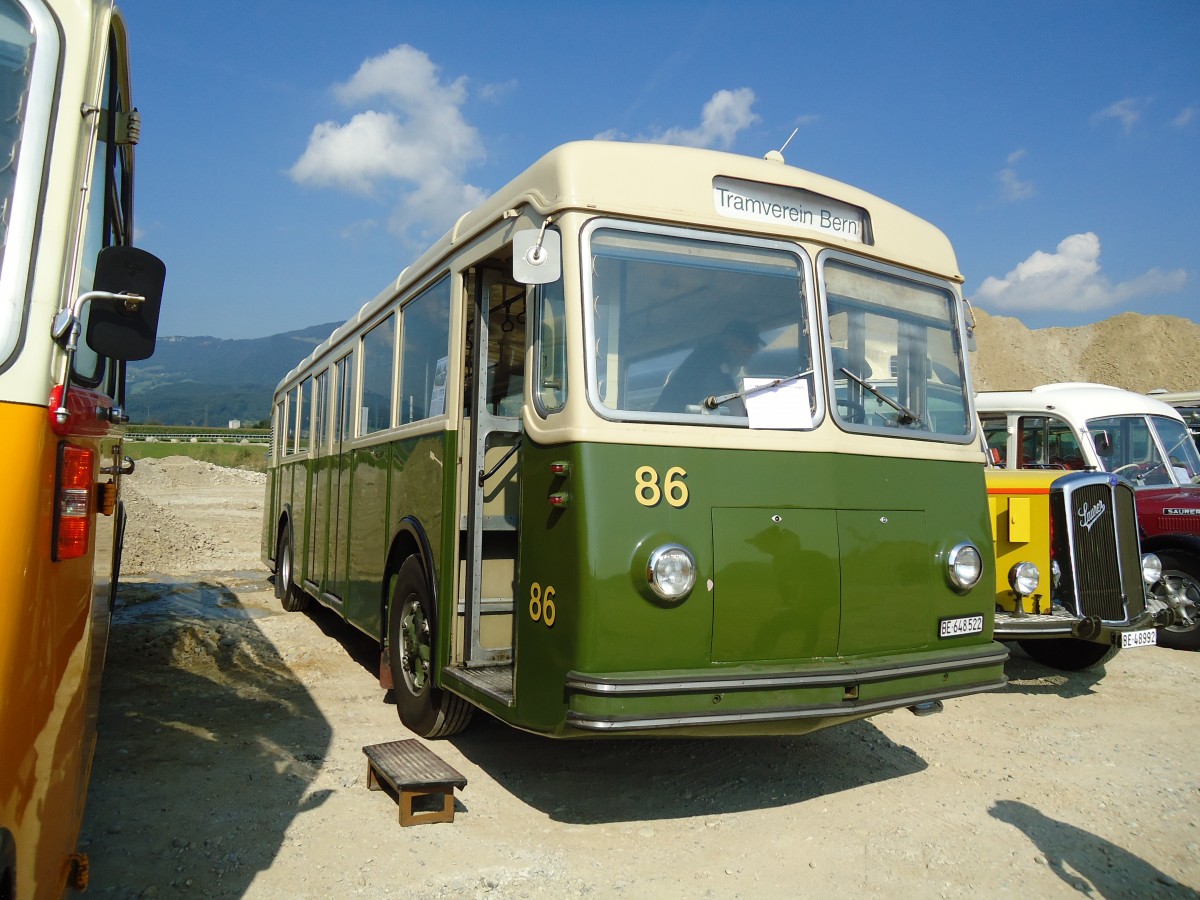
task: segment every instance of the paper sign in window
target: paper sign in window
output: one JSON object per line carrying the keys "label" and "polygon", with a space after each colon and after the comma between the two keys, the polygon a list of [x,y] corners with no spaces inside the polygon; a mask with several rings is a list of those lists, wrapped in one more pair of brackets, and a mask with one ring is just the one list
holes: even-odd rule
{"label": "paper sign in window", "polygon": [[810,404],[809,384],[807,378],[788,381],[768,387],[779,379],[766,378],[744,378],[743,382],[744,400],[751,429],[811,429],[813,425]]}

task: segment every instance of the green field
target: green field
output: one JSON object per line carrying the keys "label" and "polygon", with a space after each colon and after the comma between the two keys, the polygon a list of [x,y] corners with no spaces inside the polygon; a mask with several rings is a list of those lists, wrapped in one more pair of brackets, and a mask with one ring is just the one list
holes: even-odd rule
{"label": "green field", "polygon": [[171,456],[183,456],[221,466],[259,471],[266,471],[267,449],[266,445],[250,445],[179,442],[138,442],[124,443],[124,453],[135,460],[148,459],[159,459]]}

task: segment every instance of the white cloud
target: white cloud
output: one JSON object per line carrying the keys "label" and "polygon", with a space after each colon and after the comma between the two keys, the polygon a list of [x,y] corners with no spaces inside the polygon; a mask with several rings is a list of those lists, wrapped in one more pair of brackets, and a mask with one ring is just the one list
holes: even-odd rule
{"label": "white cloud", "polygon": [[402,44],[381,55],[365,60],[350,80],[333,88],[335,97],[348,106],[375,106],[356,113],[346,122],[327,121],[314,126],[305,151],[288,172],[298,184],[339,189],[367,196],[399,197],[391,228],[399,234],[439,232],[486,195],[481,189],[466,183],[466,170],[485,155],[478,131],[465,120],[461,109],[468,95],[466,78],[443,82],[435,65],[423,51]]}
{"label": "white cloud", "polygon": [[1195,103],[1184,108],[1180,112],[1172,121],[1172,126],[1181,128],[1190,124],[1195,120],[1198,113],[1200,113],[1200,108]]}
{"label": "white cloud", "polygon": [[510,79],[503,82],[485,84],[480,87],[477,93],[481,99],[490,102],[497,102],[515,91],[518,85],[517,79]]}
{"label": "white cloud", "polygon": [[1093,114],[1092,119],[1093,123],[1098,123],[1108,119],[1114,119],[1120,123],[1125,133],[1130,133],[1135,125],[1140,121],[1142,114],[1142,109],[1148,101],[1137,98],[1125,98]]}
{"label": "white cloud", "polygon": [[[754,91],[748,88],[740,88],[735,90],[718,90],[704,106],[701,113],[701,122],[697,127],[688,129],[676,127],[648,136],[642,136],[637,139],[649,142],[705,148],[729,149],[738,133],[758,121],[759,117],[751,111],[756,98]],[[597,140],[624,140],[627,136],[615,129],[610,129],[595,135]]]}
{"label": "white cloud", "polygon": [[1016,202],[1031,198],[1036,192],[1032,182],[1021,179],[1016,169],[1016,164],[1022,160],[1027,154],[1026,150],[1020,149],[1008,154],[1006,167],[998,173],[997,177],[1001,184],[1002,195],[1005,202]]}
{"label": "white cloud", "polygon": [[1099,261],[1101,249],[1098,235],[1088,232],[1069,236],[1059,243],[1054,253],[1037,251],[1002,278],[989,277],[984,280],[973,299],[983,307],[1000,311],[1036,310],[1064,310],[1079,311],[1109,308],[1137,297],[1176,293],[1184,287],[1188,276],[1183,269],[1165,272],[1155,268],[1127,281],[1114,284],[1102,273]]}

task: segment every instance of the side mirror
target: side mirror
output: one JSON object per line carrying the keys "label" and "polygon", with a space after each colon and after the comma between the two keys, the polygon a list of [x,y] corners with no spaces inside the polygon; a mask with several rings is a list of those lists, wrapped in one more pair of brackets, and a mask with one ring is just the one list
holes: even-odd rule
{"label": "side mirror", "polygon": [[1113,450],[1113,443],[1110,435],[1106,430],[1103,430],[1092,433],[1092,438],[1096,451],[1099,456],[1106,457],[1112,454]]}
{"label": "side mirror", "polygon": [[557,231],[548,229],[544,226],[539,230],[529,229],[515,232],[513,243],[513,278],[520,283],[530,285],[554,283],[561,276],[562,266],[561,234]]}
{"label": "side mirror", "polygon": [[165,276],[165,264],[151,253],[131,246],[111,246],[101,249],[97,258],[93,290],[113,295],[128,294],[145,298],[137,302],[124,301],[118,297],[94,297],[90,304],[86,335],[87,344],[101,356],[121,360],[143,360],[153,355]]}
{"label": "side mirror", "polygon": [[989,447],[988,452],[993,466],[998,468],[1003,467],[1003,462],[999,448],[993,447]]}

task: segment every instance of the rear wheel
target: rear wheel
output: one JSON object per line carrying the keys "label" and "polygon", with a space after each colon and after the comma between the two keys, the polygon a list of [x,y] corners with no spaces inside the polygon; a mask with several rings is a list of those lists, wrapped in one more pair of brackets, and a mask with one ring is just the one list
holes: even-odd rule
{"label": "rear wheel", "polygon": [[1200,561],[1194,556],[1169,552],[1157,552],[1162,565],[1162,580],[1155,587],[1155,594],[1166,602],[1168,592],[1178,600],[1190,605],[1189,615],[1193,622],[1189,625],[1173,625],[1158,629],[1157,642],[1159,646],[1182,650],[1200,650]]}
{"label": "rear wheel", "polygon": [[275,594],[286,611],[301,611],[308,606],[308,597],[296,586],[294,578],[294,550],[291,527],[289,522],[281,529],[276,556]]}
{"label": "rear wheel", "polygon": [[1098,643],[1074,638],[1020,639],[1018,644],[1031,658],[1045,666],[1066,671],[1078,671],[1100,667],[1113,658],[1120,650],[1120,646]]}
{"label": "rear wheel", "polygon": [[450,736],[462,730],[470,721],[473,707],[457,695],[435,688],[432,679],[436,641],[436,619],[423,568],[419,559],[413,555],[403,563],[397,576],[389,609],[388,633],[393,684],[399,716],[404,725],[421,737],[438,738]]}

